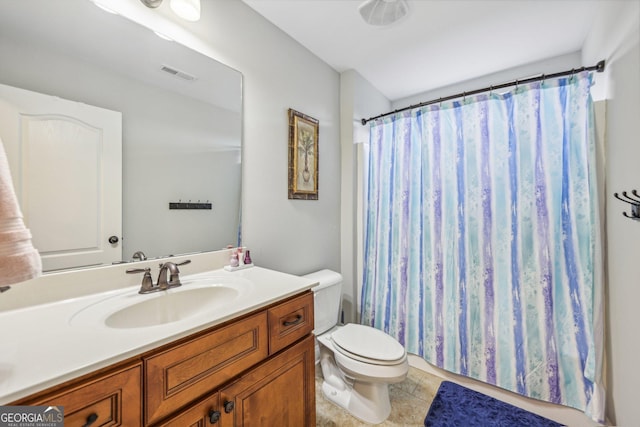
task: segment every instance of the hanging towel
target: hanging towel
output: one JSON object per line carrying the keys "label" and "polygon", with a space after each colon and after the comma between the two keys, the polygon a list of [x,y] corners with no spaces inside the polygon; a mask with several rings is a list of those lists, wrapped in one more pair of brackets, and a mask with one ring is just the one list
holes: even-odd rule
{"label": "hanging towel", "polygon": [[3,144],[0,139],[0,286],[12,284],[25,281],[39,276],[43,270],[39,254],[32,244],[30,231],[25,227],[21,211],[15,193],[7,159]]}

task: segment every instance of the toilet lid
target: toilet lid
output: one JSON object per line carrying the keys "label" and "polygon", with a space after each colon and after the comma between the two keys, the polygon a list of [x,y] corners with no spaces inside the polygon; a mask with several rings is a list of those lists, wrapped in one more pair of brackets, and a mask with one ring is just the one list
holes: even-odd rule
{"label": "toilet lid", "polygon": [[399,342],[384,332],[374,328],[365,325],[353,324],[347,324],[332,333],[331,338],[337,349],[346,355],[362,360],[363,359],[382,362],[381,364],[396,362],[402,359],[406,356],[405,350]]}

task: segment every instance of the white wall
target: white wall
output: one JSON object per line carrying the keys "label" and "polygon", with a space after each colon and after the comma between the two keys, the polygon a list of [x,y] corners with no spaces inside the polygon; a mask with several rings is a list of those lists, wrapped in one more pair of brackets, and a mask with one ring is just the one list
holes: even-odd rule
{"label": "white wall", "polygon": [[640,371],[638,367],[638,355],[640,351],[640,336],[636,330],[640,320],[638,305],[640,298],[640,285],[638,281],[638,254],[637,243],[640,239],[640,223],[623,217],[621,212],[629,210],[627,205],[613,198],[613,193],[640,188],[640,169],[636,160],[640,157],[640,145],[638,140],[640,133],[640,1],[602,2],[601,11],[583,47],[583,60],[589,63],[603,58],[607,60],[605,73],[596,81],[597,96],[607,99],[606,140],[606,192],[601,199],[606,205],[606,247],[608,270],[606,281],[606,356],[607,416],[612,424],[623,426],[640,425],[640,410],[637,387],[640,382]]}
{"label": "white wall", "polygon": [[[250,248],[254,262],[261,266],[296,274],[301,274],[324,268],[340,271],[340,209],[339,74],[326,64],[263,18],[239,0],[202,2],[202,20],[193,25],[193,31],[218,51],[218,59],[241,72],[244,77],[243,202],[243,243]],[[319,120],[319,201],[287,200],[287,180],[288,108],[292,108]]]}

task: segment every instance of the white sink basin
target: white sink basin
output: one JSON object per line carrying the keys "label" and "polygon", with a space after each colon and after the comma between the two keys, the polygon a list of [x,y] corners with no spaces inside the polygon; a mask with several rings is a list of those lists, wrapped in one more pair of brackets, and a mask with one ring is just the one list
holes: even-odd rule
{"label": "white sink basin", "polygon": [[137,288],[104,299],[86,307],[74,314],[69,321],[72,326],[91,325],[102,325],[109,328],[120,329],[145,328],[159,326],[199,318],[211,317],[223,310],[231,309],[253,286],[247,279],[235,278],[200,277],[192,280],[183,280],[183,286],[147,294],[139,294]]}
{"label": "white sink basin", "polygon": [[205,311],[210,311],[222,305],[232,303],[240,293],[235,288],[220,286],[187,289],[176,293],[159,292],[157,296],[121,309],[108,316],[105,320],[105,325],[112,328],[136,328],[152,326],[179,321],[200,314]]}

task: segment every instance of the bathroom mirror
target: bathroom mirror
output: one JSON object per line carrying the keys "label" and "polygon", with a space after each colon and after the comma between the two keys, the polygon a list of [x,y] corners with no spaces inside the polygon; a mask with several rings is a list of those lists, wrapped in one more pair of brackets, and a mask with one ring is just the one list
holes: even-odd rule
{"label": "bathroom mirror", "polygon": [[[240,243],[241,181],[242,76],[239,72],[173,41],[163,39],[148,29],[123,17],[105,12],[87,0],[66,0],[46,1],[23,0],[0,2],[0,84],[7,85],[119,112],[122,116],[122,230],[116,245],[121,245],[121,261],[131,261],[135,251],[143,251],[148,258],[215,250]],[[46,209],[74,209],[57,204]]]}

